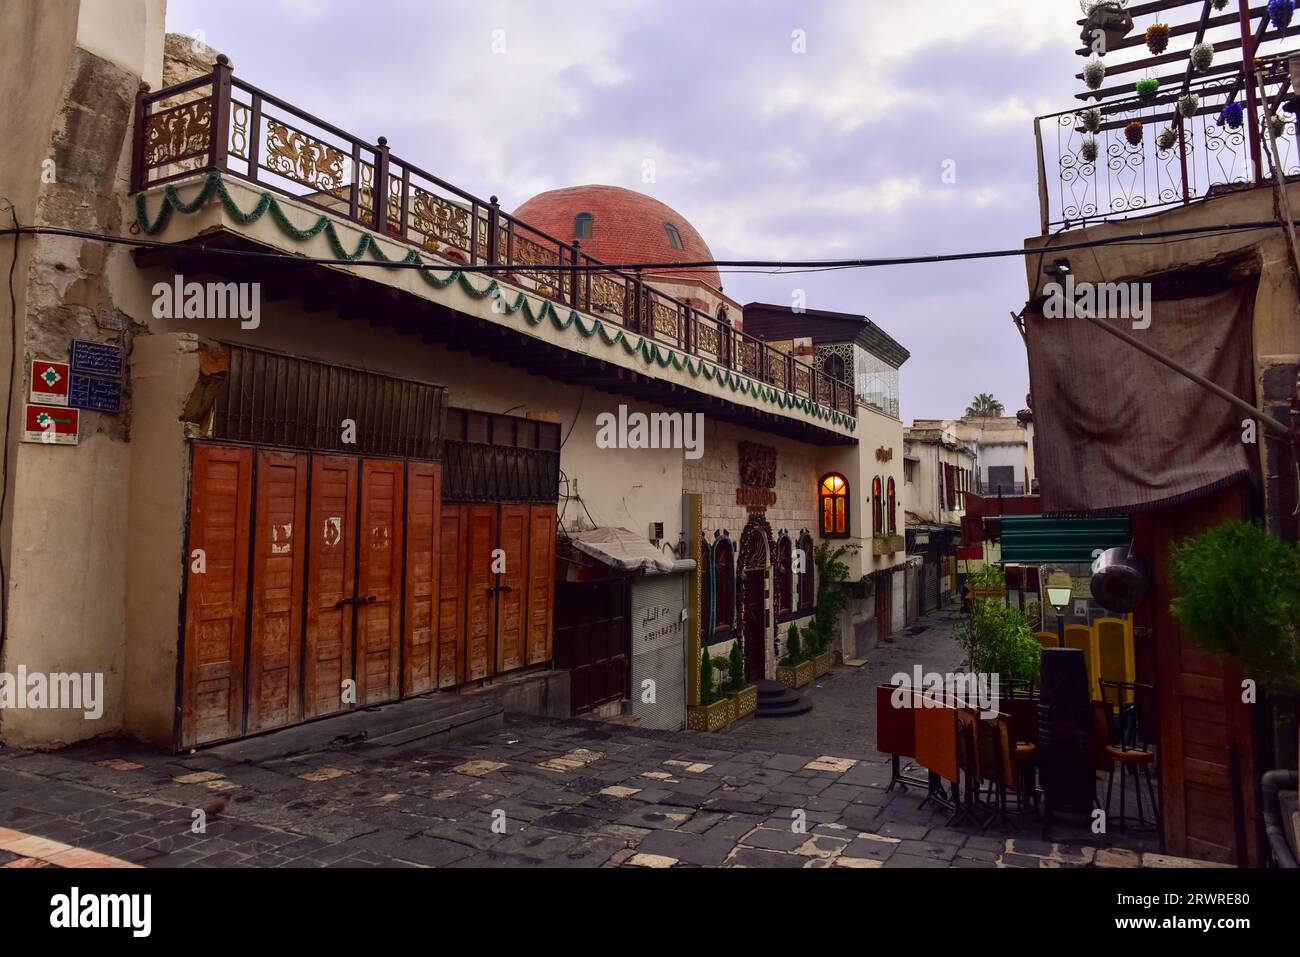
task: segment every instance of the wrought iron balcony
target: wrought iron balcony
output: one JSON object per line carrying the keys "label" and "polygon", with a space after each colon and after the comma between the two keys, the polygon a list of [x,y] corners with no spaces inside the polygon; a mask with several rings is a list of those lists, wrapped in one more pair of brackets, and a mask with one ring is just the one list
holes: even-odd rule
{"label": "wrought iron balcony", "polygon": [[454,269],[458,265],[501,265],[487,273],[565,306],[592,314],[606,322],[856,418],[853,388],[649,285],[640,274],[608,267],[582,252],[579,241],[563,241],[501,211],[495,196],[485,201],[394,155],[382,136],[373,145],[234,77],[224,55],[209,74],[153,93],[143,89],[137,97],[132,179],[134,193],[209,171],[243,180],[362,226],[419,250],[434,268]]}

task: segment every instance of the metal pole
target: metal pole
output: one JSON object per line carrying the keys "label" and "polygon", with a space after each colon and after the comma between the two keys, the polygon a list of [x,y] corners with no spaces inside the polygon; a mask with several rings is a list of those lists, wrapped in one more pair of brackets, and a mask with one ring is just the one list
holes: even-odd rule
{"label": "metal pole", "polygon": [[1300,252],[1297,248],[1297,242],[1292,213],[1278,149],[1272,127],[1272,109],[1266,90],[1264,79],[1260,74],[1256,73],[1260,96],[1264,107],[1266,137],[1273,174],[1273,183],[1279,199],[1279,207],[1283,215],[1290,242],[1290,249],[1298,280],[1300,280]]}
{"label": "metal pole", "polygon": [[1058,626],[1058,648],[1066,648],[1065,637],[1064,608],[1057,608]]}

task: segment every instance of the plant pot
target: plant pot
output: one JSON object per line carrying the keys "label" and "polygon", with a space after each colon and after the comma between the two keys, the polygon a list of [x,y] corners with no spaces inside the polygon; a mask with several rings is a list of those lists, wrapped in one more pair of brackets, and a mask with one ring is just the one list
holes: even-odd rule
{"label": "plant pot", "polygon": [[688,730],[715,732],[725,727],[734,720],[735,711],[733,697],[725,697],[706,706],[689,706],[687,710],[687,726]]}
{"label": "plant pot", "polygon": [[811,659],[800,663],[796,666],[788,666],[778,665],[776,671],[776,680],[788,687],[796,689],[802,687],[812,681],[814,676],[814,663]]}
{"label": "plant pot", "polygon": [[905,537],[900,535],[890,535],[872,539],[872,554],[877,557],[882,556],[893,555],[905,546]]}
{"label": "plant pot", "polygon": [[739,720],[754,713],[757,708],[757,686],[752,684],[731,695],[734,713],[733,720]]}
{"label": "plant pot", "polygon": [[834,651],[828,650],[812,658],[814,666],[814,678],[819,678],[831,672],[834,666]]}

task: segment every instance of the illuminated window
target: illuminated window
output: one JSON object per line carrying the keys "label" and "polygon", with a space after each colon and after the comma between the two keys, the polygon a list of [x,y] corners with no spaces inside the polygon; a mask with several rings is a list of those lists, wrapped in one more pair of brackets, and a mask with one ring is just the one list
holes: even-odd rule
{"label": "illuminated window", "polygon": [[800,538],[798,546],[803,555],[802,562],[804,570],[799,577],[798,600],[798,607],[800,611],[812,608],[815,602],[814,549],[812,536],[805,530]]}
{"label": "illuminated window", "polygon": [[878,476],[873,479],[872,486],[872,527],[873,535],[879,535],[884,531],[883,520],[882,479]]}
{"label": "illuminated window", "polygon": [[734,563],[730,538],[720,538],[715,545],[714,558],[715,602],[714,625],[715,633],[726,631],[732,628],[735,620],[734,608],[735,588]]}
{"label": "illuminated window", "polygon": [[820,483],[819,504],[821,534],[822,538],[849,538],[850,519],[849,515],[848,484],[842,475],[833,473],[824,477]]}
{"label": "illuminated window", "polygon": [[887,484],[888,529],[890,535],[897,534],[896,515],[896,487],[894,477],[889,477]]}
{"label": "illuminated window", "polygon": [[679,231],[675,225],[666,223],[665,228],[671,248],[680,250],[685,249]]}
{"label": "illuminated window", "polygon": [[593,234],[594,218],[592,214],[584,212],[579,214],[575,217],[574,232],[574,237],[580,239],[590,238]]}

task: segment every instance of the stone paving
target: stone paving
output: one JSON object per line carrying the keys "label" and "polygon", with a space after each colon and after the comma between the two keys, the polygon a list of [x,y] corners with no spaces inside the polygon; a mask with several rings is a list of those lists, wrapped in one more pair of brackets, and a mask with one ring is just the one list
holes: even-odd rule
{"label": "stone paving", "polygon": [[[812,693],[822,720],[765,729],[755,718],[720,735],[657,731],[593,721],[510,717],[502,730],[481,739],[431,749],[415,743],[390,749],[359,743],[293,758],[252,764],[229,762],[204,751],[172,757],[116,740],[84,743],[53,754],[0,749],[0,830],[0,866],[40,866],[39,856],[3,850],[32,836],[146,867],[510,866],[977,867],[1157,866],[1170,863],[1132,839],[1077,831],[1045,843],[1036,817],[1026,817],[1019,830],[945,827],[946,811],[922,806],[918,791],[885,793],[889,765],[870,749],[870,721],[843,727],[845,713],[858,714],[862,694],[880,679],[879,672],[840,667]],[[903,660],[953,653],[932,634],[881,648],[881,659]]]}

